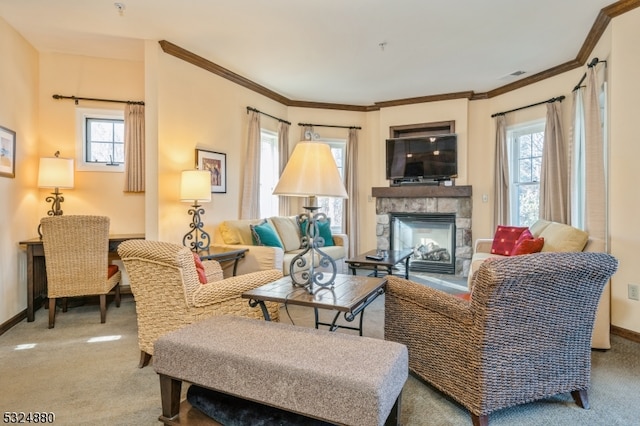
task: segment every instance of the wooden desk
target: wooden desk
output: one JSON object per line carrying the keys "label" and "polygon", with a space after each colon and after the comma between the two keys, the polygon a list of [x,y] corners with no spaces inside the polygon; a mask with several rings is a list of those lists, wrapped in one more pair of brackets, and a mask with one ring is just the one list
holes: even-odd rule
{"label": "wooden desk", "polygon": [[[47,283],[45,262],[44,249],[42,240],[38,238],[27,239],[18,243],[26,246],[27,260],[27,321],[32,322],[35,318],[35,311],[40,308],[47,297]],[[145,239],[144,234],[120,234],[109,236],[109,259],[119,259],[117,249],[120,243],[126,240],[133,239]]]}

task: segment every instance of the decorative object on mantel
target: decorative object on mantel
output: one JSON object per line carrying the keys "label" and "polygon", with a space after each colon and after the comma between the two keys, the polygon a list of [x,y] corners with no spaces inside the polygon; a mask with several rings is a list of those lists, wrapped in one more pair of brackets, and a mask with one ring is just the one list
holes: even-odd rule
{"label": "decorative object on mantel", "polygon": [[[188,212],[192,217],[192,221],[190,225],[191,230],[184,235],[183,240],[183,245],[188,247],[192,252],[199,252],[208,250],[210,245],[210,236],[203,228],[203,224],[199,216],[205,212],[199,203],[211,201],[211,180],[212,178],[210,170],[196,170],[183,170],[181,176],[181,188],[180,195],[181,201],[193,203]],[[193,240],[188,244],[189,240]]]}
{"label": "decorative object on mantel", "polygon": [[[60,216],[64,213],[61,208],[61,203],[65,200],[58,189],[72,189],[74,186],[74,160],[71,158],[60,158],[60,151],[56,151],[53,157],[46,157],[40,158],[39,166],[38,185],[39,188],[54,188],[54,192],[46,198],[46,202],[51,202],[51,208],[47,213],[48,216]],[[38,236],[42,239],[41,227],[39,224],[38,229]]]}
{"label": "decorative object on mantel", "polygon": [[[324,245],[324,241],[319,232],[319,224],[327,221],[326,215],[318,211],[316,196],[348,198],[346,190],[335,161],[328,145],[320,142],[301,141],[296,146],[273,192],[274,195],[279,195],[301,197],[307,197],[305,209],[308,211],[299,215],[299,223],[306,223],[303,245],[305,250],[294,257],[291,262],[290,270],[291,279],[294,286],[304,287],[310,293],[314,293],[314,285],[321,287],[332,287],[336,276],[336,262],[319,248]],[[319,266],[329,269],[328,273],[315,269],[314,260],[317,256],[319,260]]]}

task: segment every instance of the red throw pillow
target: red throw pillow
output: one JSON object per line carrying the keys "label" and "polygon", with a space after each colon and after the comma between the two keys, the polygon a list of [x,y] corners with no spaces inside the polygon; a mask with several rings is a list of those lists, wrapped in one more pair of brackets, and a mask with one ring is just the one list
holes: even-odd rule
{"label": "red throw pillow", "polygon": [[506,256],[510,256],[518,239],[524,231],[528,229],[527,227],[502,226],[498,226],[492,244],[491,253]]}
{"label": "red throw pillow", "polygon": [[532,234],[528,228],[522,232],[520,236],[516,241],[514,245],[514,249],[523,241],[532,239],[534,238]]}
{"label": "red throw pillow", "polygon": [[527,254],[537,253],[541,251],[544,244],[544,240],[543,236],[538,238],[535,238],[524,240],[514,247],[512,252],[512,256],[522,255]]}
{"label": "red throw pillow", "polygon": [[469,301],[471,300],[471,293],[469,292],[465,293],[463,293],[455,294],[455,296],[461,299]]}
{"label": "red throw pillow", "polygon": [[119,269],[118,265],[108,265],[108,267],[107,278],[111,278],[114,274],[118,272]]}
{"label": "red throw pillow", "polygon": [[200,258],[197,254],[197,253],[193,252],[193,254],[196,270],[197,271],[199,280],[201,284],[207,284],[207,280],[204,266]]}

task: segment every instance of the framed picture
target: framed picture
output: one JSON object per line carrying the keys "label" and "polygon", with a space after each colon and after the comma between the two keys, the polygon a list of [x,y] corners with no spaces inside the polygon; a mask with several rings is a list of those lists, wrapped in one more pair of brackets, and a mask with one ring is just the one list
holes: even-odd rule
{"label": "framed picture", "polygon": [[226,193],[226,176],[227,172],[226,163],[226,154],[222,153],[198,149],[196,149],[196,163],[200,170],[211,170],[211,193]]}
{"label": "framed picture", "polygon": [[0,176],[15,178],[15,160],[16,138],[16,134],[15,132],[4,127],[0,126]]}

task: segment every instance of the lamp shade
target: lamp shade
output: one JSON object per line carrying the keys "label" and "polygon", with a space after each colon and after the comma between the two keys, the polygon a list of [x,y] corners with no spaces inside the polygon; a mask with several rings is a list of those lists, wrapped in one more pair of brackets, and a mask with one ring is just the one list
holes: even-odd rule
{"label": "lamp shade", "polygon": [[331,153],[329,145],[319,142],[302,141],[297,143],[291,156],[273,192],[274,195],[279,195],[303,197],[317,196],[328,197],[349,198],[334,159]]}
{"label": "lamp shade", "polygon": [[180,195],[181,201],[190,202],[197,201],[195,202],[211,201],[211,172],[208,170],[184,170],[181,175],[181,188]]}
{"label": "lamp shade", "polygon": [[73,159],[56,157],[44,157],[40,159],[39,166],[38,187],[43,188],[74,188],[74,164]]}

